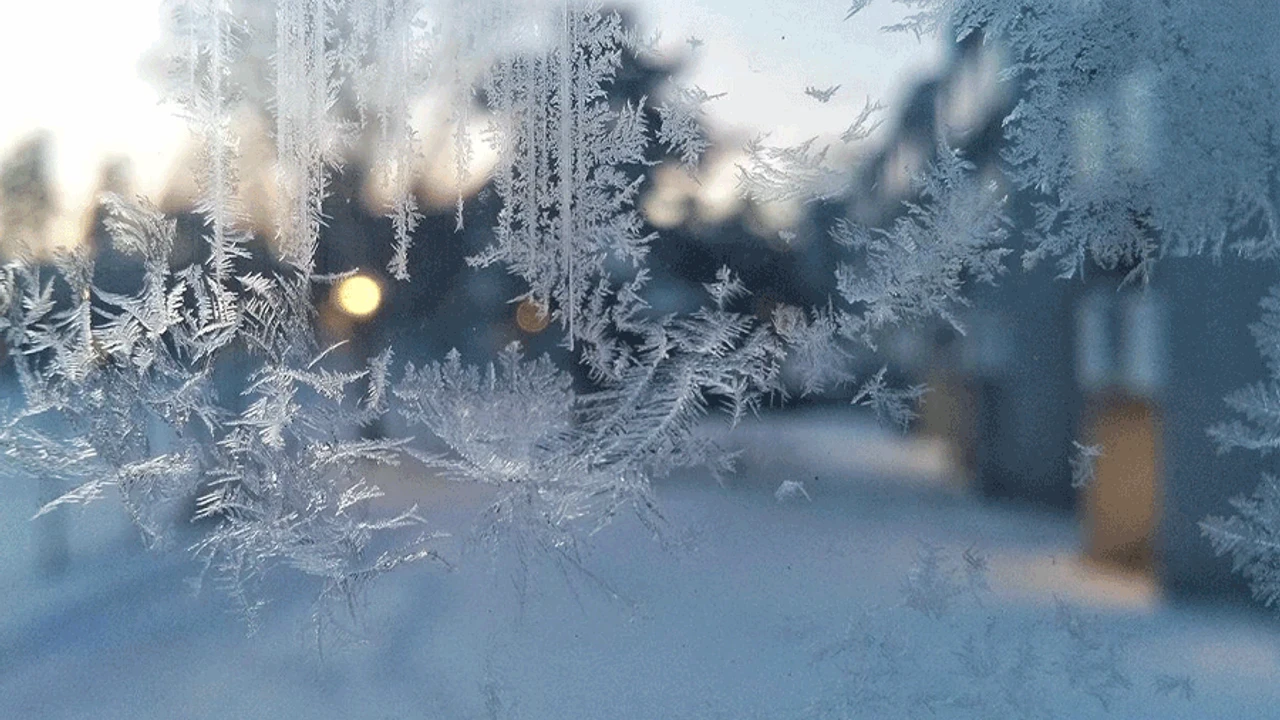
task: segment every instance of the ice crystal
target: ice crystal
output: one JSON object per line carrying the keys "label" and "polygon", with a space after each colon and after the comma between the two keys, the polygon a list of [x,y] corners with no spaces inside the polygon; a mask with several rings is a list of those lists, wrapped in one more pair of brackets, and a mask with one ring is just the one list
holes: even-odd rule
{"label": "ice crystal", "polygon": [[660,123],[656,138],[673,153],[679,156],[682,164],[687,168],[695,167],[710,146],[710,141],[706,135],[703,105],[725,95],[724,93],[710,94],[698,86],[675,88],[673,98],[657,106]]}
{"label": "ice crystal", "polygon": [[775,491],[774,496],[778,502],[796,501],[803,497],[806,501],[813,501],[804,486],[803,481],[788,480],[784,480]]}
{"label": "ice crystal", "polygon": [[528,298],[550,312],[566,330],[570,349],[580,340],[595,344],[606,340],[590,330],[596,318],[591,300],[600,282],[610,283],[606,260],[613,257],[636,266],[644,260],[652,235],[645,233],[634,203],[644,176],[633,174],[629,167],[645,165],[650,139],[643,101],[612,108],[606,95],[621,62],[624,33],[620,15],[601,12],[598,7],[565,4],[555,23],[558,28],[553,46],[543,55],[502,58],[486,80],[492,108],[506,119],[489,136],[501,159],[494,178],[503,202],[494,244],[468,261],[478,268],[501,262],[528,284]]}
{"label": "ice crystal", "polygon": [[[1051,612],[1023,618],[985,613],[983,599],[989,596],[987,557],[970,547],[958,560],[945,548],[922,542],[902,589],[903,607],[862,613],[842,637],[817,649],[812,660],[818,668],[838,671],[832,686],[812,708],[814,717],[835,718],[873,714],[878,717],[1073,717],[1081,712],[1078,703],[1087,700],[1107,711],[1134,686],[1127,655],[1128,637],[1108,632],[1098,619],[1055,597]],[[1162,675],[1153,680],[1158,691],[1167,695],[1191,687],[1191,677]],[[924,620],[908,620],[902,613],[921,614]]]}
{"label": "ice crystal", "polygon": [[1077,489],[1086,488],[1094,484],[1096,477],[1096,461],[1104,453],[1101,445],[1085,445],[1073,440],[1074,453],[1070,459],[1070,464],[1072,472],[1072,486]]}
{"label": "ice crystal", "polygon": [[804,88],[804,94],[822,103],[829,102],[841,86],[837,85],[831,86],[824,88],[818,88],[811,85]]}

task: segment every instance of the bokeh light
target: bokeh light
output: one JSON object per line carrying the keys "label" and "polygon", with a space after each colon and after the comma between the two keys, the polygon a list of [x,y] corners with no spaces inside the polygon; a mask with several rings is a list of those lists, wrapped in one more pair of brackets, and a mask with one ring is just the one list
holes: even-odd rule
{"label": "bokeh light", "polygon": [[548,326],[550,319],[550,314],[547,310],[536,303],[526,298],[517,306],[516,315],[516,322],[522,331],[532,334],[539,333]]}
{"label": "bokeh light", "polygon": [[382,298],[381,288],[377,281],[365,274],[356,274],[341,281],[334,290],[334,298],[335,304],[343,313],[356,318],[367,318],[376,312],[381,304]]}

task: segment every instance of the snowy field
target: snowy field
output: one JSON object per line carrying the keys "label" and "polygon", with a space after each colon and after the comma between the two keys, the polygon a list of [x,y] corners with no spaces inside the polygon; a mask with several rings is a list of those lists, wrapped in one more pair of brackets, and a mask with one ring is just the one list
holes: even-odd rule
{"label": "snowy field", "polygon": [[[30,563],[31,532],[21,501],[6,504],[0,632],[0,718],[546,718],[724,719],[861,717],[1266,718],[1280,713],[1280,626],[1266,614],[1235,606],[1181,606],[1164,603],[1148,583],[1083,565],[1072,520],[1026,508],[981,504],[954,484],[936,447],[887,435],[856,418],[810,414],[763,421],[736,436],[746,447],[743,472],[725,488],[698,477],[672,478],[659,489],[668,521],[664,542],[655,542],[638,523],[623,519],[596,536],[582,565],[595,579],[551,562],[532,562],[523,581],[510,558],[467,555],[452,572],[427,565],[395,573],[375,588],[364,613],[363,644],[317,648],[305,632],[309,596],[279,585],[253,638],[213,587],[192,595],[187,582],[198,569],[178,551],[156,556],[142,552],[106,503],[73,523],[70,570],[60,579],[41,578]],[[456,487],[394,488],[422,495],[428,517],[461,525],[483,499]],[[950,580],[917,564],[933,546],[957,568]],[[783,480],[804,481],[807,494],[779,503],[773,492]]]}

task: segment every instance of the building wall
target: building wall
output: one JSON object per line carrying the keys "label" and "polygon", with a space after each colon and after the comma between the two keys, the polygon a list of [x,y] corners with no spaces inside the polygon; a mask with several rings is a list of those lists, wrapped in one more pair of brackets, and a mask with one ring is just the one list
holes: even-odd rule
{"label": "building wall", "polygon": [[1160,524],[1156,544],[1156,570],[1164,586],[1176,595],[1190,596],[1244,591],[1244,578],[1232,572],[1230,558],[1216,557],[1197,524],[1207,516],[1231,514],[1230,498],[1252,492],[1268,463],[1258,454],[1236,450],[1221,455],[1205,431],[1210,425],[1233,418],[1223,399],[1226,394],[1266,377],[1265,367],[1248,326],[1260,316],[1258,302],[1277,279],[1273,264],[1226,259],[1219,264],[1203,258],[1167,259],[1158,264],[1153,284],[1168,300],[1168,378],[1158,398],[1163,428],[1163,486]]}

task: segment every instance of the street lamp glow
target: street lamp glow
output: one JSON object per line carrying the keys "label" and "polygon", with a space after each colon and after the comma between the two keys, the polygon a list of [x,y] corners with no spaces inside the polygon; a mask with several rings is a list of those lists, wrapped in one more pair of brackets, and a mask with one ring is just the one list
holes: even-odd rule
{"label": "street lamp glow", "polygon": [[550,321],[550,315],[548,310],[527,298],[517,306],[516,315],[516,321],[519,328],[525,332],[532,334],[539,333],[547,327]]}
{"label": "street lamp glow", "polygon": [[372,278],[363,274],[356,274],[341,281],[335,290],[335,302],[338,308],[347,315],[357,318],[366,318],[376,312],[382,301],[380,285]]}

